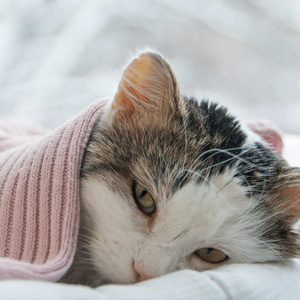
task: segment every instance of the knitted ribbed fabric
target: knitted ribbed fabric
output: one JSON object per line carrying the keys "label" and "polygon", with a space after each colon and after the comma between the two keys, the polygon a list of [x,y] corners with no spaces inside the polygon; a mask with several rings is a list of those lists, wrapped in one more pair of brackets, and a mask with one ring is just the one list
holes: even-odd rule
{"label": "knitted ribbed fabric", "polygon": [[[80,168],[86,144],[92,128],[100,117],[102,112],[103,103],[99,102],[91,106],[84,112],[58,129],[43,137],[30,142],[26,142],[19,146],[8,149],[8,145],[16,145],[16,139],[12,136],[13,143],[9,143],[9,133],[3,137],[4,129],[0,138],[0,166],[0,279],[15,278],[41,279],[55,281],[62,277],[71,265],[74,257],[79,227],[79,184]],[[27,139],[21,139],[22,143]]]}

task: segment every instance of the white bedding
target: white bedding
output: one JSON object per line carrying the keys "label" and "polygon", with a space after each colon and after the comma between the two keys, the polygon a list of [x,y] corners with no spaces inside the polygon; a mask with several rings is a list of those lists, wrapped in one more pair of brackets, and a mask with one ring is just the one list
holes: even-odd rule
{"label": "white bedding", "polygon": [[[244,300],[251,299],[255,300],[264,299],[264,300],[271,299],[289,300],[300,299],[300,259],[294,259],[284,263],[270,264],[238,264],[225,266],[211,271],[202,272],[190,271],[183,271],[177,272],[158,278],[137,284],[124,286],[118,285],[109,285],[100,287],[96,289],[81,286],[52,283],[28,281],[4,281],[0,282],[0,300],[15,300],[19,299],[30,300],[52,300],[60,299],[65,300],[69,299],[76,300],[86,299],[93,300],[111,300],[115,299],[122,300],[133,300],[141,299],[146,300],[175,299],[233,299]],[[296,166],[300,166],[300,137],[290,135],[285,137],[285,155],[292,165]]]}
{"label": "white bedding", "polygon": [[216,299],[234,299],[245,300],[250,299],[257,300],[278,299],[285,300],[300,299],[300,259],[278,264],[259,264],[253,265],[247,264],[226,266],[214,271],[199,272],[193,271],[182,271],[170,274],[162,277],[137,284],[124,286],[118,285],[110,285],[104,286],[94,289],[81,286],[29,281],[6,281],[0,282],[0,299],[11,300],[23,299],[26,300],[55,300],[60,299],[65,300],[69,299],[76,300],[110,300],[114,299],[123,300],[133,300],[142,299],[146,300],[179,299],[207,299],[211,300]]}

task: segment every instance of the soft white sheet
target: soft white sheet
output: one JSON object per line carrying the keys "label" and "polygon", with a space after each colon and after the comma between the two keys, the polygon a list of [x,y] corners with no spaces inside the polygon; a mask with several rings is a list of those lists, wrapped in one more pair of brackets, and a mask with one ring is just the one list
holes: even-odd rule
{"label": "soft white sheet", "polygon": [[226,266],[214,271],[201,272],[191,271],[182,271],[164,276],[159,278],[133,285],[122,286],[120,285],[113,285],[105,286],[94,289],[81,286],[76,286],[61,284],[29,281],[4,281],[0,283],[0,299],[11,300],[55,300],[61,299],[84,300],[111,300],[115,299],[122,300],[133,300],[142,299],[146,300],[179,299],[206,299],[211,300],[216,299],[263,300],[286,299],[300,299],[300,260],[292,260],[286,263],[277,264],[237,265]]}
{"label": "soft white sheet", "polygon": [[[207,299],[211,300],[216,299],[261,300],[276,299],[284,300],[285,299],[293,300],[300,299],[300,259],[294,259],[284,263],[272,264],[238,264],[226,266],[220,268],[212,271],[201,272],[191,271],[182,271],[174,273],[158,278],[137,284],[124,286],[118,285],[108,285],[93,289],[87,287],[54,283],[27,281],[4,281],[0,282],[0,299],[11,300],[51,300],[62,299],[83,300],[87,299],[92,300],[133,300],[137,299],[150,300],[154,299],[158,300],[163,299]],[[294,136],[285,136],[286,147],[284,156],[295,166],[300,166],[300,137]]]}

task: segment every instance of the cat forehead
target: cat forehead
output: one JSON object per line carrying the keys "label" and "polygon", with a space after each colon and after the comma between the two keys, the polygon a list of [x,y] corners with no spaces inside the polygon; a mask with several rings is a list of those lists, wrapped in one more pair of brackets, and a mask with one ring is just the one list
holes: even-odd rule
{"label": "cat forehead", "polygon": [[146,127],[142,126],[132,126],[132,122],[107,125],[101,122],[94,130],[89,142],[83,173],[90,173],[94,171],[99,173],[112,172],[128,180],[136,179],[153,193],[162,185],[167,193],[173,193],[192,180],[199,182],[213,175],[222,173],[225,168],[232,168],[236,172],[235,176],[243,180],[243,185],[248,186],[248,194],[253,186],[258,191],[263,189],[270,190],[273,186],[264,182],[274,182],[274,180],[268,181],[271,177],[275,178],[282,163],[262,141],[260,137],[243,126],[222,107],[217,104],[206,101],[198,101],[192,98],[182,98],[185,104],[181,109],[181,113],[175,115],[163,126],[148,123]]}
{"label": "cat forehead", "polygon": [[[162,174],[162,169],[158,170],[157,167],[164,168],[174,168],[178,167],[178,162],[184,163],[186,167],[196,166],[201,163],[204,165],[211,165],[218,162],[222,159],[221,152],[217,155],[213,153],[219,150],[232,151],[232,156],[239,152],[243,147],[247,138],[238,121],[227,113],[226,109],[214,103],[210,103],[206,101],[199,102],[195,99],[191,98],[183,98],[185,104],[180,114],[176,114],[163,126],[158,126],[155,122],[146,126],[133,126],[131,122],[106,126],[102,124],[94,130],[95,134],[91,139],[90,144],[96,143],[101,145],[105,151],[106,156],[104,157],[102,166],[106,168],[109,166],[104,166],[105,162],[109,163],[111,168],[121,171],[125,166],[124,161],[131,167],[137,166],[143,162],[145,169]],[[123,171],[128,174],[128,169]]]}

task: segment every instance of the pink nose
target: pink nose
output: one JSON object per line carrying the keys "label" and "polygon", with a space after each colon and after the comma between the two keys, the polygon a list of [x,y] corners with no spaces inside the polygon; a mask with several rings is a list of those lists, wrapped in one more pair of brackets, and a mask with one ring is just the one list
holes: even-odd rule
{"label": "pink nose", "polygon": [[141,282],[152,278],[154,278],[146,274],[143,268],[139,265],[135,263],[134,262],[133,269],[135,273],[135,278],[136,282]]}

